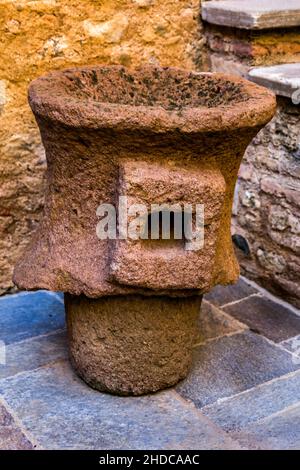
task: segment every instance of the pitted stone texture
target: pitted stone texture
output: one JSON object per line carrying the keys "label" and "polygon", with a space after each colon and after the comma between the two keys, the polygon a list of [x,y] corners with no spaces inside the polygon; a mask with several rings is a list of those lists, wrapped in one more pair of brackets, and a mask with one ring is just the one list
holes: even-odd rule
{"label": "pitted stone texture", "polygon": [[[20,1],[0,1],[1,56],[0,67],[0,112],[1,118],[0,157],[0,208],[0,294],[13,287],[12,274],[14,263],[21,255],[40,219],[43,206],[45,160],[38,130],[27,102],[27,86],[30,81],[50,70],[96,63],[117,63],[133,67],[145,63],[179,66],[187,69],[202,68],[204,45],[199,18],[200,0],[178,0],[123,0],[119,2],[104,0],[100,4],[92,0],[72,0],[65,2],[56,0]],[[7,90],[3,95],[3,82]]]}
{"label": "pitted stone texture", "polygon": [[[225,181],[220,171],[209,168],[184,168],[169,164],[148,164],[129,161],[123,164],[121,170],[119,194],[127,199],[129,206],[136,204],[143,204],[146,210],[145,214],[139,214],[143,224],[142,230],[150,237],[146,240],[117,240],[112,254],[111,271],[113,279],[122,284],[153,289],[197,289],[208,290],[213,280],[213,267],[221,213],[226,189]],[[174,213],[178,212],[183,217],[181,211],[185,204],[191,207],[194,219],[197,204],[201,201],[204,207],[204,246],[195,250],[187,250],[186,246],[192,242],[185,239],[184,232],[181,239],[155,240],[151,239],[149,219],[154,212],[172,211],[167,201],[171,201]],[[153,201],[160,207],[152,209]],[[136,216],[128,217],[128,223]],[[182,218],[181,229],[183,224]]]}
{"label": "pitted stone texture", "polygon": [[[33,82],[29,91],[30,102],[40,127],[48,162],[48,178],[44,216],[40,226],[27,250],[15,269],[14,280],[19,287],[27,289],[45,288],[93,297],[129,293],[185,295],[186,285],[177,286],[177,290],[156,286],[156,290],[119,284],[110,278],[110,240],[98,240],[96,233],[97,220],[96,209],[102,203],[116,204],[119,186],[119,170],[122,163],[130,159],[138,165],[142,162],[149,164],[172,165],[186,173],[196,167],[200,174],[207,166],[225,179],[226,191],[219,220],[220,226],[215,244],[213,273],[205,272],[211,288],[214,284],[235,282],[238,275],[238,265],[233,252],[230,234],[230,219],[234,187],[239,165],[246,147],[262,126],[272,117],[275,107],[274,95],[267,90],[238,78],[219,74],[213,75],[188,72],[178,69],[147,66],[131,71],[119,66],[109,67],[94,66],[52,73]],[[177,271],[183,269],[178,262]],[[207,282],[204,289],[200,293],[209,288]]]}
{"label": "pitted stone texture", "polygon": [[89,299],[83,296],[66,295],[65,299],[71,361],[76,371],[89,385],[101,391],[107,391],[121,395],[139,395],[155,391],[173,385],[186,376],[191,364],[192,347],[195,340],[196,328],[201,302],[201,297],[190,297],[183,299],[173,299],[166,297],[144,298],[140,296],[132,296],[106,297],[96,300]]}
{"label": "pitted stone texture", "polygon": [[214,24],[239,28],[251,29],[255,30],[260,29],[288,27],[300,25],[300,6],[298,0],[290,0],[284,4],[281,0],[253,0],[250,2],[247,0],[228,0],[224,1],[216,1],[204,2],[202,6],[202,18],[207,21]]}

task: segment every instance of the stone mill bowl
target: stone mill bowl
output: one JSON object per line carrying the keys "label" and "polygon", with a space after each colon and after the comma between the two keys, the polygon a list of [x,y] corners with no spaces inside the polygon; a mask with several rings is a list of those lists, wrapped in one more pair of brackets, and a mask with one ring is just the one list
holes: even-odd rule
{"label": "stone mill bowl", "polygon": [[[239,270],[231,242],[230,221],[233,196],[240,163],[246,148],[255,135],[272,117],[275,111],[275,96],[266,89],[240,78],[222,74],[200,73],[173,68],[146,66],[133,70],[118,66],[92,66],[53,72],[34,80],[29,88],[29,102],[39,127],[47,158],[47,181],[44,212],[38,228],[14,271],[14,281],[23,290],[47,289],[64,292],[67,318],[71,362],[80,376],[94,388],[124,395],[152,392],[173,385],[187,375],[190,366],[202,295],[218,284],[228,284],[237,281]],[[146,228],[154,206],[162,207],[161,214],[169,207],[189,206],[191,215],[191,224],[195,224],[197,207],[202,206],[203,226],[201,242],[196,246],[183,232],[181,238],[124,236],[124,220],[132,224],[135,215],[130,208],[138,207]],[[101,220],[110,207],[114,208],[115,223],[104,237],[99,236]]]}

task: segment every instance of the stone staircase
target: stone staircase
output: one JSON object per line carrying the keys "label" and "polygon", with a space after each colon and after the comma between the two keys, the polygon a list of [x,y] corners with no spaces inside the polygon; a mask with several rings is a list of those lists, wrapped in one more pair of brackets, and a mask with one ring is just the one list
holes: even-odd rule
{"label": "stone staircase", "polygon": [[298,26],[300,25],[300,7],[299,0],[288,0],[288,3],[281,0],[253,0],[250,2],[247,0],[228,0],[218,1],[203,2],[202,7],[202,19],[212,24],[252,30],[263,30],[271,28],[284,28]]}
{"label": "stone staircase", "polygon": [[283,64],[265,67],[258,67],[251,69],[248,74],[248,78],[253,81],[272,90],[276,95],[283,96],[290,98],[294,104],[300,104],[300,63],[292,63],[290,64]]}

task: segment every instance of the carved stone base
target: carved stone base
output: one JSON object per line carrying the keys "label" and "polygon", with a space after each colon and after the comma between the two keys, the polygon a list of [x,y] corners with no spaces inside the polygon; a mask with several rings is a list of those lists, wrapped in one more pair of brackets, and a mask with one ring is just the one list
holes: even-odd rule
{"label": "carved stone base", "polygon": [[187,376],[191,363],[192,349],[202,297],[198,296],[183,298],[128,296],[106,297],[99,299],[90,299],[84,296],[75,296],[65,293],[65,300],[71,361],[79,376],[91,386],[99,390],[121,395],[139,395],[160,390],[175,384]]}

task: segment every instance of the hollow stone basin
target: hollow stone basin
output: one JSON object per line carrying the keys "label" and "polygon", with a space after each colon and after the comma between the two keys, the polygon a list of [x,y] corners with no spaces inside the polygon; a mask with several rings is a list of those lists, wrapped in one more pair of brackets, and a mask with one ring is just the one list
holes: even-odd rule
{"label": "hollow stone basin", "polygon": [[[93,66],[50,73],[32,82],[29,91],[29,101],[40,129],[48,164],[44,214],[39,227],[14,272],[14,281],[22,289],[47,289],[64,291],[72,362],[79,375],[95,388],[121,394],[141,394],[169,386],[186,376],[191,362],[191,352],[202,295],[216,285],[236,282],[239,271],[232,247],[230,232],[230,216],[235,183],[241,159],[247,146],[260,129],[271,119],[275,110],[275,98],[269,91],[245,80],[227,75],[189,72],[178,69],[147,66],[131,71],[121,66]],[[190,251],[187,239],[134,239],[121,236],[121,197],[129,207],[135,204],[143,205],[145,220],[153,205],[190,204],[194,209],[198,203],[204,206],[204,246]],[[117,207],[116,213],[118,229],[116,238],[99,239],[99,207],[102,203]],[[128,214],[128,222],[132,221],[132,214]]]}

